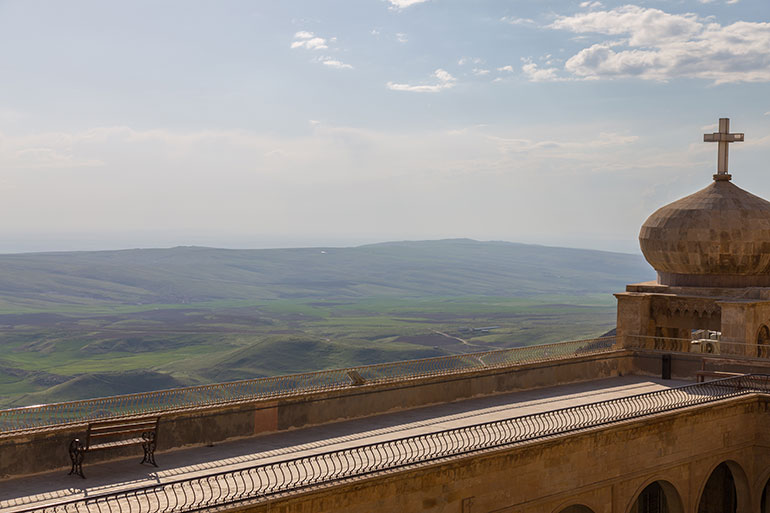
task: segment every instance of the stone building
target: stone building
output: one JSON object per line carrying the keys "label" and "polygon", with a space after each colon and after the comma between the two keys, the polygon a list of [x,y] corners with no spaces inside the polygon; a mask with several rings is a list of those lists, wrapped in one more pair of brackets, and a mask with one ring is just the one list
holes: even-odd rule
{"label": "stone building", "polygon": [[629,285],[624,293],[616,294],[618,302],[618,334],[634,347],[647,337],[657,337],[659,346],[686,345],[699,338],[718,338],[722,343],[697,344],[693,346],[705,352],[714,352],[765,355],[770,335],[770,202],[754,195],[733,184],[727,169],[727,143],[743,141],[743,134],[729,134],[729,120],[721,119],[720,132],[703,136],[706,140],[719,142],[719,166],[712,183],[700,191],[658,209],[643,223],[639,236],[640,246],[645,257],[659,275],[656,281]]}

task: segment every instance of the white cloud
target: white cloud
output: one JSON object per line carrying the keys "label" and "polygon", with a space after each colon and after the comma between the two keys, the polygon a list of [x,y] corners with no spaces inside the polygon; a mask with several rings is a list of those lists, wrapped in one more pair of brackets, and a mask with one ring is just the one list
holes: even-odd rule
{"label": "white cloud", "polygon": [[751,138],[742,146],[749,147],[761,147],[763,148],[770,147],[770,135],[756,138]]}
{"label": "white cloud", "polygon": [[[597,42],[581,50],[566,61],[563,69],[575,77],[586,79],[597,79],[630,77],[663,81],[679,77],[706,79],[715,83],[744,82],[770,82],[770,23],[740,21],[724,26],[691,13],[671,14],[658,9],[627,5],[619,8],[558,17],[549,27],[579,34],[597,34],[616,37],[612,39]],[[548,80],[548,76],[540,74],[538,80]],[[559,79],[558,74],[553,73],[550,79]]]}
{"label": "white cloud", "polygon": [[524,65],[522,65],[522,70],[529,80],[534,82],[547,81],[553,81],[560,80],[557,68],[539,68],[538,65],[530,61],[526,61]]}
{"label": "white cloud", "polygon": [[280,148],[276,148],[274,149],[264,153],[264,156],[270,158],[277,158],[288,157],[289,155],[286,151]]}
{"label": "white cloud", "polygon": [[444,70],[439,68],[434,72],[434,76],[439,79],[440,82],[445,83],[451,83],[455,81],[454,77],[451,74]]}
{"label": "white cloud", "polygon": [[404,91],[425,93],[423,92],[434,93],[439,92],[445,89],[448,89],[454,86],[456,80],[450,73],[440,68],[433,73],[433,77],[438,80],[438,83],[427,85],[414,85],[389,82],[385,85],[390,89],[396,91]]}
{"label": "white cloud", "polygon": [[402,9],[418,4],[425,2],[429,0],[389,0],[392,9]]}
{"label": "white cloud", "polygon": [[474,68],[472,71],[474,75],[481,76],[487,75],[491,72],[490,71],[489,69],[478,68]]}
{"label": "white cloud", "polygon": [[505,16],[500,19],[500,21],[513,25],[530,25],[535,24],[534,20],[527,18],[522,18],[507,16]]}
{"label": "white cloud", "polygon": [[[330,43],[336,42],[336,37],[332,37],[328,39],[320,37],[311,32],[301,31],[294,34],[295,39],[291,44],[291,49],[303,48],[309,50],[319,50],[328,49]],[[328,67],[336,69],[353,69],[352,65],[343,62],[331,56],[321,56],[316,61]]]}
{"label": "white cloud", "polygon": [[580,7],[585,8],[592,9],[599,8],[603,7],[603,4],[599,1],[592,1],[588,0],[581,3],[580,2]]}
{"label": "white cloud", "polygon": [[295,34],[295,39],[290,46],[292,49],[301,48],[312,50],[319,50],[328,48],[327,40],[324,38],[316,36],[313,33],[304,31],[300,31]]}
{"label": "white cloud", "polygon": [[505,65],[507,66],[498,67],[497,70],[498,71],[503,72],[507,72],[511,73],[515,71],[514,70],[513,66],[509,65]]}
{"label": "white cloud", "polygon": [[463,57],[458,60],[458,64],[459,66],[463,66],[470,63],[475,64],[481,64],[483,61],[483,59],[476,57],[477,58]]}
{"label": "white cloud", "polygon": [[396,40],[400,43],[404,43],[408,42],[408,39],[407,34],[403,33],[397,33],[395,34]]}
{"label": "white cloud", "polygon": [[540,140],[509,138],[494,136],[487,136],[497,142],[501,151],[508,153],[520,153],[541,151],[561,153],[566,157],[573,157],[577,153],[585,154],[586,158],[590,155],[590,151],[595,149],[609,147],[617,148],[624,145],[632,144],[638,140],[638,136],[604,132],[592,139],[584,140],[564,140],[544,139]]}
{"label": "white cloud", "polygon": [[97,159],[92,159],[76,156],[71,150],[64,148],[40,147],[31,147],[16,150],[9,155],[4,159],[7,166],[23,169],[41,169],[46,168],[51,169],[97,167],[104,166],[103,162]]}
{"label": "white cloud", "polygon": [[611,35],[630,35],[628,42],[629,46],[650,46],[659,44],[663,41],[678,41],[689,38],[699,33],[703,29],[695,14],[672,15],[653,8],[644,8],[632,5],[628,5],[607,11],[599,11],[578,14],[568,17],[560,17],[552,24],[550,28],[563,29],[578,33],[595,33]]}
{"label": "white cloud", "polygon": [[303,48],[315,50],[326,49],[328,48],[328,46],[325,39],[317,37],[311,39],[299,41],[295,41],[291,43],[291,48]]}
{"label": "white cloud", "polygon": [[0,167],[9,172],[16,170],[37,169],[57,169],[99,167],[105,165],[101,159],[82,151],[75,143],[93,138],[93,132],[86,132],[75,135],[69,134],[42,134],[26,136],[6,136],[0,132]]}
{"label": "white cloud", "polygon": [[344,63],[338,60],[331,57],[324,57],[320,59],[321,63],[329,67],[337,69],[353,69],[352,65]]}

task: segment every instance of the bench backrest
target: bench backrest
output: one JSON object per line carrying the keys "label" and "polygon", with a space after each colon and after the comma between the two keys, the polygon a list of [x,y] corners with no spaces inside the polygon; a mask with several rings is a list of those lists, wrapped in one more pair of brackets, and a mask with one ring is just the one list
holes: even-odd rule
{"label": "bench backrest", "polygon": [[86,450],[90,447],[92,439],[109,438],[126,438],[131,435],[135,435],[147,432],[154,432],[157,436],[157,430],[158,422],[160,417],[129,418],[94,422],[88,424],[85,443]]}

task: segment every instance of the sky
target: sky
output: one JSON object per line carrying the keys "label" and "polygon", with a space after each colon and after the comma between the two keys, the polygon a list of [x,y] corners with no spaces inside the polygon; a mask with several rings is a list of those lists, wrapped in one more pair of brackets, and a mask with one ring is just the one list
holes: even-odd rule
{"label": "sky", "polygon": [[765,0],[574,1],[570,0],[354,0],[210,1],[0,0],[0,252],[107,249],[193,245],[244,248],[353,245],[383,241],[465,237],[639,253],[637,235],[645,218],[662,205],[707,186],[716,168],[716,144],[703,143],[703,134],[715,132],[719,117],[731,117],[731,131],[746,133],[746,141],[730,146],[730,171],[736,185],[770,199],[770,7]]}

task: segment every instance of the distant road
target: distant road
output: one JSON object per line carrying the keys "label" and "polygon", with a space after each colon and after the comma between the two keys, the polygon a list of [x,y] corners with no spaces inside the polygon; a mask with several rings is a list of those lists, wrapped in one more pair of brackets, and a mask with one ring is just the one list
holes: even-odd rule
{"label": "distant road", "polygon": [[461,338],[447,334],[447,333],[436,330],[430,330],[433,332],[437,334],[441,335],[445,337],[459,341],[462,343],[467,346],[476,348],[480,347],[484,347],[486,348],[488,346],[481,346],[476,344],[472,344],[465,340]]}

